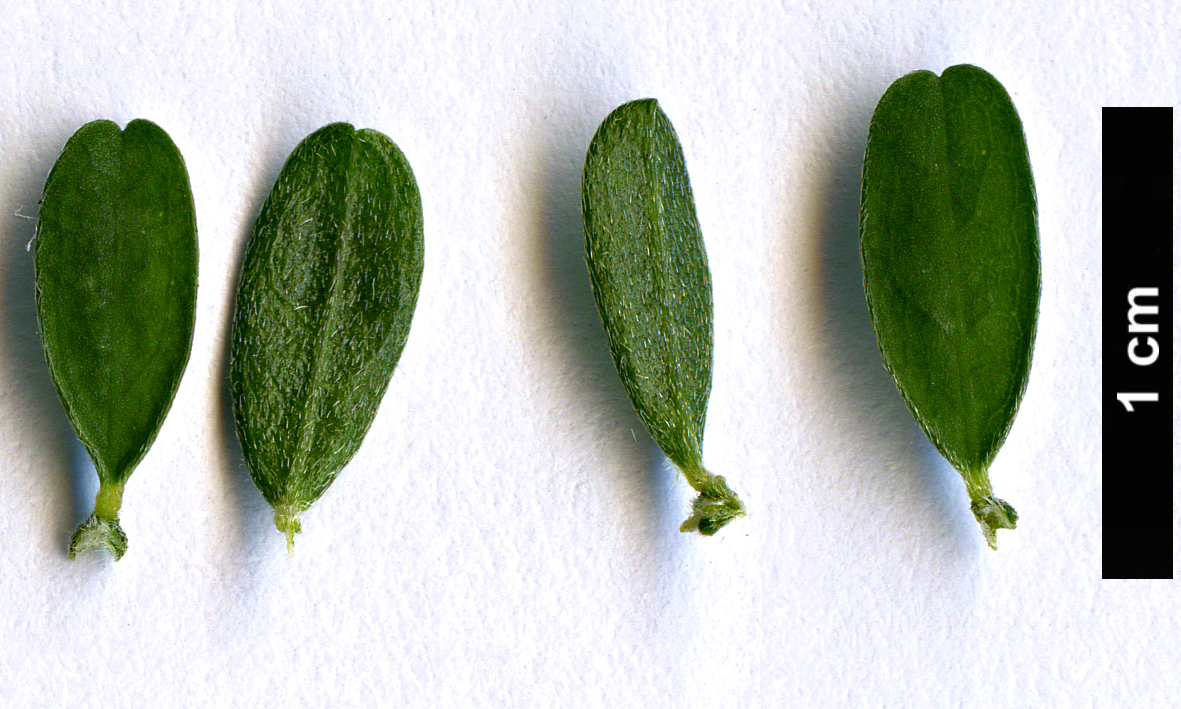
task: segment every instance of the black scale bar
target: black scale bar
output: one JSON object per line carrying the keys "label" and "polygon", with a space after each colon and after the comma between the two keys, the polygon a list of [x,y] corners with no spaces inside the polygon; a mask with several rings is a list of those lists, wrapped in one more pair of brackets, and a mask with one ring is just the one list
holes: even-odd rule
{"label": "black scale bar", "polygon": [[1173,578],[1173,550],[1172,309],[1173,279],[1172,188],[1173,108],[1115,108],[1105,107],[1102,112],[1103,370],[1103,478],[1102,561],[1104,579]]}

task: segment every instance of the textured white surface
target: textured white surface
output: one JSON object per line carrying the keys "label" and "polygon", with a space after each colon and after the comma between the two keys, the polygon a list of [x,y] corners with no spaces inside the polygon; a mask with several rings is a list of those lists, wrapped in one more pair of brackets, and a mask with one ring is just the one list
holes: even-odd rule
{"label": "textured white surface", "polygon": [[[39,2],[8,2],[0,76],[0,536],[0,695],[8,706],[337,706],[587,707],[1169,706],[1179,692],[1181,594],[1173,581],[1102,581],[1100,549],[1100,107],[1181,103],[1176,43],[1181,21],[1172,2],[1039,3],[545,2],[519,3],[221,3]],[[993,469],[994,489],[1020,511],[1020,527],[986,549],[958,477],[921,435],[881,365],[864,305],[856,240],[860,164],[869,118],[880,94],[903,73],[966,62],[986,67],[1007,87],[1025,124],[1040,201],[1044,289],[1033,373],[1021,412]],[[309,514],[291,559],[243,465],[226,400],[226,336],[238,265],[255,214],[286,156],[308,132],[338,119],[386,132],[408,155],[423,194],[428,252],[421,299],[406,350],[366,444]],[[97,488],[48,378],[36,333],[28,244],[44,179],[69,135],[89,119],[157,121],[183,151],[198,207],[202,270],[194,351],[169,420],[127,487],[122,517],[131,548],[118,565],[97,552],[69,562],[64,547]],[[676,532],[691,498],[634,416],[608,356],[583,263],[578,185],[585,149],[598,123],[620,102],[655,95],[683,141],[716,288],[715,382],[706,431],[706,464],[729,479],[751,512],[711,540]]]}

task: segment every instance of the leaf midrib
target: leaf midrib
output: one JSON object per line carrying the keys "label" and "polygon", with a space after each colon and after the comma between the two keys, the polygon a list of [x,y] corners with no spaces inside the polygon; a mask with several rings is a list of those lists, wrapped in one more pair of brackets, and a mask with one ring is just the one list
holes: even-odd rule
{"label": "leaf midrib", "polygon": [[313,351],[311,373],[308,379],[307,395],[300,414],[299,431],[296,442],[296,452],[286,486],[286,494],[290,497],[292,483],[304,480],[313,443],[315,439],[314,431],[319,417],[315,414],[323,397],[325,388],[320,385],[325,371],[335,326],[339,319],[338,303],[341,289],[341,265],[350,249],[347,237],[348,219],[354,198],[350,183],[355,141],[355,136],[348,142],[349,154],[344,174],[345,199],[341,207],[341,218],[334,220],[332,213],[325,214],[321,223],[335,221],[342,228],[339,238],[333,239],[332,260],[330,282],[324,308],[324,317],[319,319]]}
{"label": "leaf midrib", "polygon": [[672,406],[678,420],[665,423],[672,424],[670,432],[680,443],[688,443],[693,447],[688,453],[694,456],[700,456],[700,441],[691,440],[694,418],[691,410],[692,404],[685,389],[681,369],[687,355],[684,350],[685,340],[673,327],[675,319],[672,315],[673,307],[689,307],[684,299],[678,304],[671,303],[669,283],[678,275],[675,271],[665,216],[664,205],[667,185],[661,178],[658,162],[663,158],[663,151],[656,148],[659,105],[653,100],[646,124],[646,148],[652,159],[644,162],[646,183],[653,186],[650,216],[654,227],[654,238],[658,248],[659,259],[657,284],[660,296],[659,323],[666,344],[672,356],[663,358],[664,373],[671,395]]}
{"label": "leaf midrib", "polygon": [[[947,209],[951,216],[952,242],[956,257],[950,262],[958,267],[964,263],[963,252],[966,246],[961,238],[963,231],[955,205],[955,200],[950,151],[951,131],[947,109],[948,95],[943,77],[939,77],[937,84],[940,93],[938,124],[941,129],[942,144],[939,157],[943,164],[943,182],[946,191]],[[949,333],[948,341],[953,344],[958,340],[960,344],[955,353],[956,375],[959,382],[969,384],[971,380],[965,366],[965,355],[966,330],[964,323],[966,293],[964,287],[950,288],[955,297],[956,321],[964,330],[958,338]],[[973,417],[966,414],[972,410],[969,401],[968,385],[948,388],[955,392],[958,408],[961,413],[963,425],[975,428]],[[941,451],[956,468],[963,464],[958,456],[941,444]],[[957,445],[965,438],[963,430],[957,432]],[[961,278],[956,268],[955,278]]]}

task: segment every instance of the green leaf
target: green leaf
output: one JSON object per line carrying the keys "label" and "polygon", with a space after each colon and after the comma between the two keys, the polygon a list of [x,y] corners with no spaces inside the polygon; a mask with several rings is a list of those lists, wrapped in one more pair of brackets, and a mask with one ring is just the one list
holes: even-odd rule
{"label": "green leaf", "polygon": [[992,75],[972,65],[949,67],[941,77],[921,70],[897,80],[881,99],[872,118],[863,168],[860,234],[867,302],[883,358],[908,407],[939,452],[964,476],[974,511],[990,546],[995,547],[996,528],[1015,528],[1017,516],[1012,507],[992,494],[987,470],[1009,431],[1027,383],[1035,334],[1040,285],[1040,263],[1034,186],[1022,125],[1006,91]]}
{"label": "green leaf", "polygon": [[231,347],[231,388],[237,430],[249,470],[262,495],[275,509],[276,527],[287,535],[289,551],[300,528],[300,516],[325,491],[359,447],[372,422],[407,338],[422,276],[424,248],[422,206],[414,176],[402,152],[384,134],[338,122],[309,135],[290,155],[260,213],[247,247],[236,300]]}
{"label": "green leaf", "polygon": [[696,529],[708,536],[746,511],[722,477],[709,474],[702,466],[703,429],[711,384],[713,336],[711,280],[683,154],[674,129],[654,98],[627,103],[613,111],[599,127],[588,150],[582,184],[582,202],[588,266],[594,294],[617,370],[637,413],[661,449],[681,469],[689,483],[701,494],[681,531]]}
{"label": "green leaf", "polygon": [[43,344],[51,376],[73,427],[95,463],[100,482],[94,515],[72,537],[70,556],[93,546],[107,546],[118,560],[126,550],[126,538],[117,521],[124,484],[154,440],[169,409],[189,356],[194,326],[198,259],[195,212],[187,173],[180,152],[162,129],[147,120],[134,120],[122,131],[111,121],[95,121],[82,126],[67,143],[47,179],[38,222],[34,254],[37,307]]}

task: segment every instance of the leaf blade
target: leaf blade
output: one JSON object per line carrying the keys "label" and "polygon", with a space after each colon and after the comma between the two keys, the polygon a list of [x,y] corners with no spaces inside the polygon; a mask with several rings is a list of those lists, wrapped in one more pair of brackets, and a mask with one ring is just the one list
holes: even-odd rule
{"label": "leaf blade", "polygon": [[644,99],[619,106],[602,122],[588,148],[582,183],[582,203],[587,262],[593,291],[615,365],[633,406],[655,441],[700,494],[681,530],[713,535],[734,518],[745,515],[745,507],[721,476],[712,475],[701,466],[704,425],[712,377],[713,332],[711,279],[684,158],[675,130],[654,99]]}
{"label": "leaf blade", "polygon": [[95,121],[84,126],[71,138],[47,179],[34,250],[38,314],[50,371],[72,424],[95,462],[101,480],[124,482],[152,443],[170,407],[190,353],[196,301],[197,253],[195,209],[182,157],[166,133],[153,123],[136,119],[122,131],[110,121]]}
{"label": "leaf blade", "polygon": [[125,483],[155,440],[171,405],[190,355],[195,318],[198,260],[197,232],[194,203],[184,162],[177,147],[160,127],[143,119],[131,121],[123,131],[111,121],[92,121],[71,136],[47,178],[34,243],[36,302],[43,347],[52,379],[73,428],[94,462],[100,483],[94,513],[71,538],[70,555],[95,546],[107,546],[117,561],[126,550],[127,540],[117,520]]}
{"label": "leaf blade", "polygon": [[[662,450],[678,465],[700,463],[705,414],[712,380],[712,288],[700,226],[697,219],[685,163],[674,129],[654,100],[642,100],[620,106],[603,122],[588,151],[583,181],[583,205],[587,255],[596,301],[617,367],[634,406]],[[621,205],[618,195],[628,196]]]}
{"label": "leaf blade", "polygon": [[962,65],[947,69],[941,78],[929,72],[915,72],[896,81],[881,99],[872,119],[863,170],[860,237],[867,300],[882,356],[905,402],[936,448],[969,480],[974,502],[992,494],[986,472],[1009,431],[1028,380],[1040,292],[1036,199],[1023,129],[1008,94],[995,78],[977,67]]}
{"label": "leaf blade", "polygon": [[397,146],[381,133],[333,123],[309,135],[290,155],[260,213],[244,259],[235,310],[231,350],[231,387],[237,429],[250,472],[261,493],[276,510],[276,522],[290,537],[298,528],[299,515],[318,499],[356,452],[370,426],[408,336],[423,270],[423,232],[421,199],[410,166]]}

